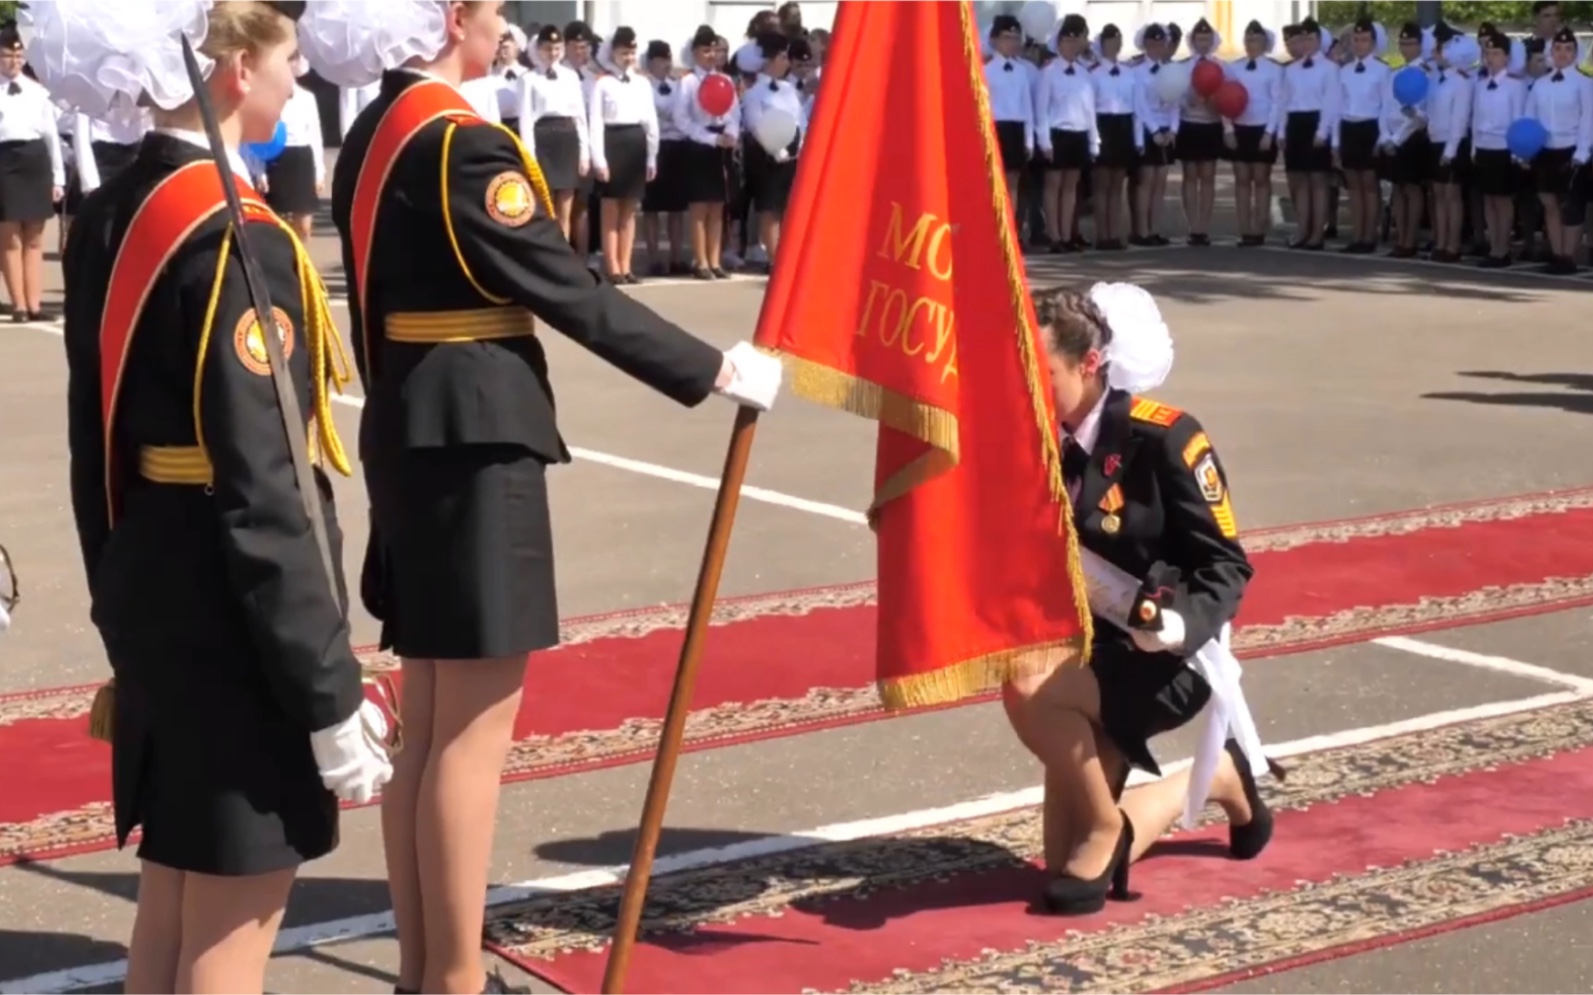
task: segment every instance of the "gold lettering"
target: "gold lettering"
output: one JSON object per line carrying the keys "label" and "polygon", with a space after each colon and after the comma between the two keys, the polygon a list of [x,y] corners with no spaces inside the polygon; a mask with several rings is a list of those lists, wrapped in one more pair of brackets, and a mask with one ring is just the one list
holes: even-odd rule
{"label": "gold lettering", "polygon": [[913,345],[909,332],[915,315],[921,310],[928,310],[930,314],[925,323],[933,323],[935,314],[945,311],[945,306],[920,296],[906,312],[900,337],[900,342],[903,353],[910,357],[919,355],[926,348],[926,341],[921,337],[916,346]]}
{"label": "gold lettering", "polygon": [[889,292],[890,288],[884,283],[878,280],[871,280],[868,298],[856,332],[856,337],[862,337],[866,335],[876,299],[881,292]]}
{"label": "gold lettering", "polygon": [[926,362],[933,364],[938,361],[949,345],[954,349],[955,314],[949,307],[942,305],[936,314],[935,345],[933,351],[925,357]]}
{"label": "gold lettering", "polygon": [[[879,326],[879,336],[881,343],[888,347],[895,345],[903,332],[910,313],[907,303],[906,293],[899,289],[892,291],[881,310]],[[898,308],[897,317],[894,321],[889,318],[893,305]]]}
{"label": "gold lettering", "polygon": [[951,354],[946,364],[942,367],[941,378],[941,383],[944,384],[948,378],[958,376],[956,362],[955,345],[953,345]]}
{"label": "gold lettering", "polygon": [[953,255],[950,239],[952,233],[950,225],[930,212],[921,213],[911,229],[904,234],[904,207],[898,202],[892,202],[890,220],[878,255],[918,271],[925,261],[925,250],[927,242],[929,271],[936,278],[942,281],[949,281],[952,275]]}

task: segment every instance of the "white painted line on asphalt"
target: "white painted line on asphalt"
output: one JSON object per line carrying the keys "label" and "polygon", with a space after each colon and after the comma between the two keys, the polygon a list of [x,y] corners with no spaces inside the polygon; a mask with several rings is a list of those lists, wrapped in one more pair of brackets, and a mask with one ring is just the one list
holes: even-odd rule
{"label": "white painted line on asphalt", "polygon": [[1593,679],[1503,657],[1482,654],[1405,637],[1391,636],[1371,640],[1376,645],[1417,655],[1566,687],[1584,694],[1593,695]]}
{"label": "white painted line on asphalt", "polygon": [[[655,863],[655,876],[700,869],[735,861],[770,856],[825,844],[893,834],[1035,806],[1043,799],[1041,787],[999,793],[952,805],[822,827],[802,833],[764,837],[727,846],[662,856]],[[1528,698],[1453,709],[1380,725],[1314,736],[1271,746],[1267,754],[1279,760],[1378,740],[1550,707],[1587,698],[1585,692],[1563,691]],[[280,932],[274,951],[278,954],[390,932],[394,927],[390,911],[294,927]],[[38,974],[29,977],[0,981],[0,994],[62,992],[117,983],[126,977],[125,959]],[[623,882],[625,864],[532,880],[490,889],[486,898],[489,908],[551,893],[569,893]],[[1188,766],[1188,759],[1163,766],[1170,775]],[[1153,779],[1136,770],[1129,784],[1145,783]]]}

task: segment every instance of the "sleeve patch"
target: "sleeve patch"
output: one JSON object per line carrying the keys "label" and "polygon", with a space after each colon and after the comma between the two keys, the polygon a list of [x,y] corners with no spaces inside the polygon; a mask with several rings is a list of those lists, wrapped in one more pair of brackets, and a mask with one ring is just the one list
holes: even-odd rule
{"label": "sleeve patch", "polygon": [[1163,427],[1169,427],[1182,416],[1183,412],[1168,405],[1146,399],[1135,399],[1130,411],[1130,418]]}
{"label": "sleeve patch", "polygon": [[485,200],[486,212],[496,222],[510,228],[519,228],[528,223],[534,216],[535,201],[529,181],[520,171],[508,170],[497,175],[488,185]]}
{"label": "sleeve patch", "polygon": [[1193,468],[1200,456],[1212,449],[1207,434],[1202,431],[1196,433],[1185,446],[1182,453],[1182,457],[1186,466]]}
{"label": "sleeve patch", "polygon": [[[236,326],[233,337],[235,354],[242,365],[250,372],[259,376],[269,376],[271,371],[262,331],[256,312],[252,307],[243,314]],[[284,360],[293,356],[295,340],[294,329],[285,310],[273,306],[272,313],[278,328]]]}
{"label": "sleeve patch", "polygon": [[1217,505],[1226,499],[1226,490],[1216,463],[1214,454],[1209,451],[1194,466],[1194,473],[1203,498],[1211,505]]}
{"label": "sleeve patch", "polygon": [[1234,539],[1238,537],[1238,530],[1230,501],[1225,497],[1220,501],[1212,506],[1213,517],[1216,522],[1221,533],[1225,538]]}

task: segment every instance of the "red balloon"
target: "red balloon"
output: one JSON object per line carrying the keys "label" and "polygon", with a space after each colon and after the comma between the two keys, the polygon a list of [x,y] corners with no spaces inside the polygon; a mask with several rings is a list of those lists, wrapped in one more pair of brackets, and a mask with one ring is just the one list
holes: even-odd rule
{"label": "red balloon", "polygon": [[716,73],[705,76],[699,87],[697,96],[699,104],[709,115],[722,116],[729,113],[735,101],[735,87],[729,77]]}
{"label": "red balloon", "polygon": [[1198,95],[1209,98],[1221,87],[1225,80],[1225,76],[1222,67],[1214,60],[1204,60],[1197,63],[1193,70],[1191,78],[1191,86]]}
{"label": "red balloon", "polygon": [[1211,107],[1223,118],[1236,118],[1242,114],[1248,105],[1248,93],[1242,84],[1235,80],[1227,80],[1220,84],[1210,98]]}

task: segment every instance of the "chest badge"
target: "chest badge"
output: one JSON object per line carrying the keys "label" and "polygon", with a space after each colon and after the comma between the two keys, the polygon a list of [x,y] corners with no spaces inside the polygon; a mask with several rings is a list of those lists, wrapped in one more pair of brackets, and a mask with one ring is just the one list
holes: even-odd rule
{"label": "chest badge", "polygon": [[1103,465],[1103,471],[1106,477],[1114,477],[1121,465],[1122,457],[1117,453],[1113,453],[1106,456]]}
{"label": "chest badge", "polygon": [[1109,535],[1116,535],[1121,529],[1121,519],[1118,513],[1123,507],[1126,502],[1120,485],[1114,483],[1103,496],[1099,504],[1100,509],[1105,513],[1100,526],[1103,532]]}

